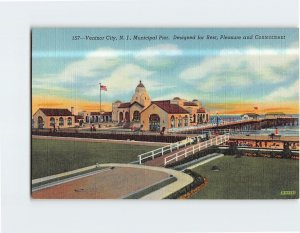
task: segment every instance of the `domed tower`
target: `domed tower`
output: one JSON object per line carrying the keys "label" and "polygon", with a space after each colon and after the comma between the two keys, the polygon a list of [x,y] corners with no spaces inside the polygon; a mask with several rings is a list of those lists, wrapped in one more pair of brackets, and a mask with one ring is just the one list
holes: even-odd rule
{"label": "domed tower", "polygon": [[135,102],[137,102],[145,107],[148,107],[151,103],[151,99],[147,92],[145,87],[141,81],[140,81],[135,90],[135,92],[130,102],[131,104]]}
{"label": "domed tower", "polygon": [[198,105],[198,107],[202,107],[202,105],[201,101],[197,100],[199,99],[194,99],[192,102]]}

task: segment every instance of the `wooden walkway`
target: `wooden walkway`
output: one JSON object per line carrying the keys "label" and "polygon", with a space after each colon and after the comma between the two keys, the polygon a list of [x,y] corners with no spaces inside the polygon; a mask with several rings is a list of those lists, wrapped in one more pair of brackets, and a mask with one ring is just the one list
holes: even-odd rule
{"label": "wooden walkway", "polygon": [[[185,150],[188,150],[194,146],[195,145],[189,145],[185,147],[175,151],[169,153],[165,155],[163,155],[152,160],[150,160],[144,163],[146,164],[144,165],[151,166],[164,167],[164,164],[165,158],[171,155],[177,156],[176,155],[176,154],[182,152],[180,153],[184,153]],[[177,160],[179,161],[185,158],[186,157],[181,157]]]}
{"label": "wooden walkway", "polygon": [[195,143],[197,144],[185,144],[185,146],[176,150],[172,151],[169,152],[151,160],[146,161],[144,165],[151,166],[155,166],[162,167],[182,160],[189,156],[190,156],[208,148],[213,146],[222,144],[227,141],[229,140],[229,135],[221,135],[210,139],[206,141]]}

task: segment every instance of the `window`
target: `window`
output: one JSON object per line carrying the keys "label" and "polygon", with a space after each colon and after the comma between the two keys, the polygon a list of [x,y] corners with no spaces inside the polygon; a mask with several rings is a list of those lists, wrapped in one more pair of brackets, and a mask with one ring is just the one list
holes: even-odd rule
{"label": "window", "polygon": [[56,118],[52,117],[50,119],[50,126],[55,126],[55,119]]}
{"label": "window", "polygon": [[178,120],[178,128],[181,127],[182,127],[182,119],[180,117]]}
{"label": "window", "polygon": [[122,122],[123,120],[123,112],[120,112],[119,115],[119,122]]}
{"label": "window", "polygon": [[184,118],[184,126],[188,126],[188,117],[187,114]]}
{"label": "window", "polygon": [[175,117],[173,116],[171,116],[171,128],[174,128],[175,126]]}
{"label": "window", "polygon": [[68,117],[67,122],[68,126],[72,125],[72,118],[70,117]]}
{"label": "window", "polygon": [[133,121],[140,121],[140,112],[138,111],[134,111],[133,116]]}
{"label": "window", "polygon": [[64,121],[63,117],[60,117],[59,120],[59,126],[64,126]]}
{"label": "window", "polygon": [[129,122],[130,118],[129,112],[125,112],[125,121],[128,122]]}
{"label": "window", "polygon": [[43,128],[44,126],[44,121],[42,117],[40,115],[38,118],[38,128]]}
{"label": "window", "polygon": [[155,114],[151,114],[149,118],[149,127],[150,131],[159,131],[160,129],[160,119],[159,115]]}

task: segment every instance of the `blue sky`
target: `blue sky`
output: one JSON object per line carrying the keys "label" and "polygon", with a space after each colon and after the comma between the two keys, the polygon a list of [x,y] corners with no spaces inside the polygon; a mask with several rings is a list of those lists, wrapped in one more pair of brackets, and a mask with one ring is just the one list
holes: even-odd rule
{"label": "blue sky", "polygon": [[[298,29],[293,29],[76,29],[32,29],[32,91],[33,97],[43,97],[74,101],[84,101],[92,104],[99,101],[99,81],[108,86],[108,91],[102,94],[103,101],[109,103],[116,100],[129,101],[139,80],[143,81],[152,99],[169,99],[177,96],[187,99],[199,99],[205,104],[212,107],[217,106],[229,106],[233,104],[249,103],[253,104],[278,102],[287,103],[294,103],[298,101],[298,72]],[[285,35],[285,40],[268,39],[264,40],[247,39],[243,40],[173,40],[174,35],[179,36],[200,36],[214,35],[218,37],[222,35],[238,36],[265,35]],[[140,41],[132,40],[72,40],[72,36],[114,36],[118,38],[122,35],[131,37],[135,35],[146,36],[162,35],[171,38],[167,40]]]}

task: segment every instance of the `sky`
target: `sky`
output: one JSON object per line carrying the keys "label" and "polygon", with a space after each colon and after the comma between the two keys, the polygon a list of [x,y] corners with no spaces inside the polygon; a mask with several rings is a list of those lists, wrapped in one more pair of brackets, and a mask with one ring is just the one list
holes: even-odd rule
{"label": "sky", "polygon": [[[178,97],[188,100],[199,99],[211,114],[239,114],[253,111],[257,106],[257,113],[280,111],[288,113],[298,113],[299,86],[298,47],[298,29],[199,29],[195,28],[187,29],[174,28],[170,29],[134,29],[125,28],[121,29],[95,28],[33,28],[32,33],[32,110],[33,114],[39,107],[49,107],[66,108],[75,107],[76,111],[88,110],[99,111],[99,82],[107,86],[108,92],[102,92],[102,108],[107,111],[111,110],[111,103],[117,100],[124,102],[129,102],[140,79],[143,82],[152,100],[164,100]],[[255,39],[255,35],[264,36],[284,36],[284,39]],[[135,35],[141,37],[146,36],[157,36],[156,40],[134,40]],[[221,39],[221,35],[230,36],[240,36],[244,39]],[[82,39],[76,40],[76,36],[83,38],[98,36],[98,40]],[[215,36],[216,39],[208,39],[207,36]],[[186,39],[193,36],[197,39]],[[124,36],[123,41],[119,36]]]}

